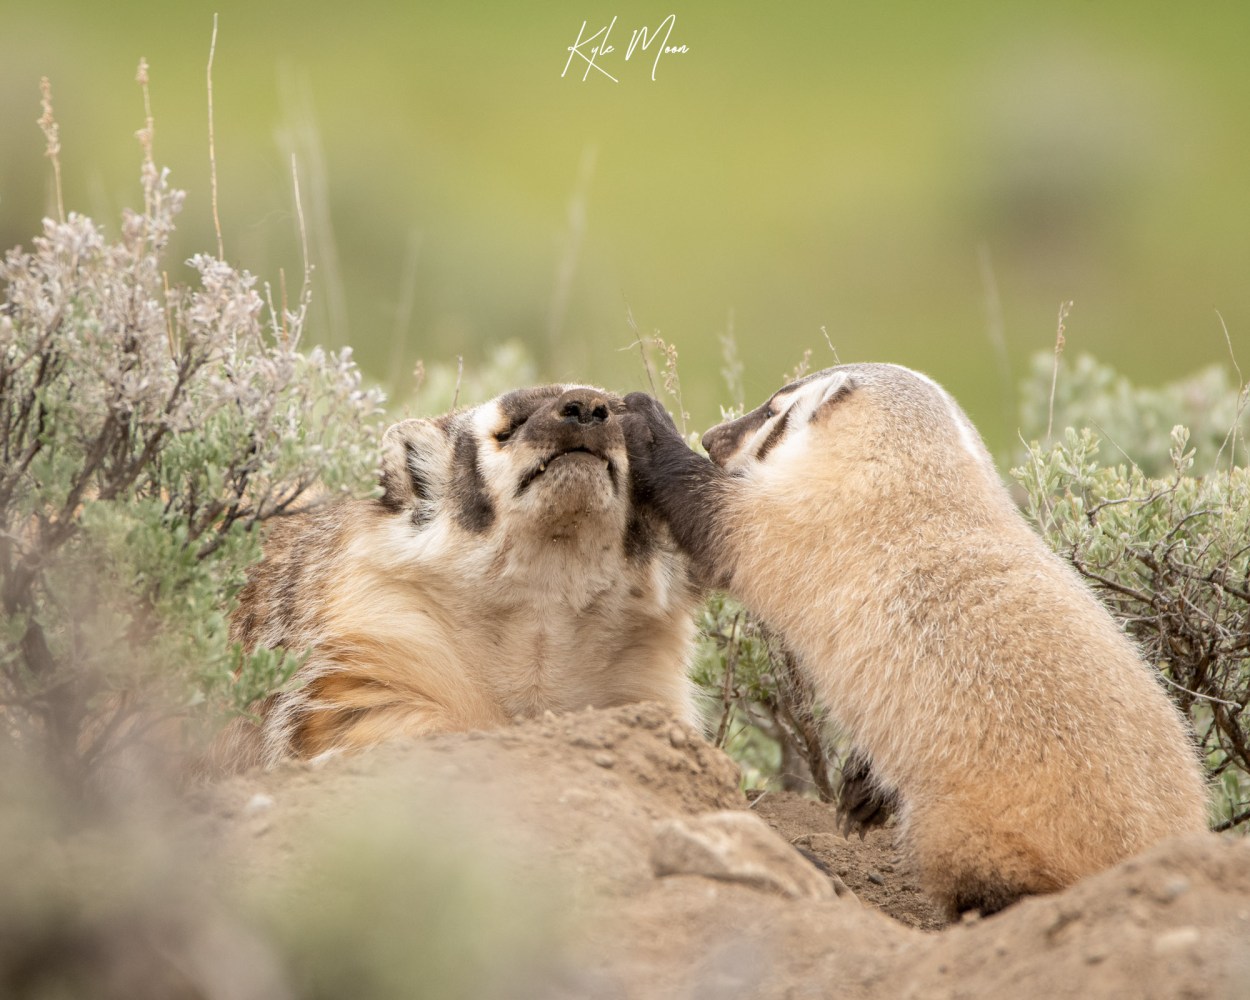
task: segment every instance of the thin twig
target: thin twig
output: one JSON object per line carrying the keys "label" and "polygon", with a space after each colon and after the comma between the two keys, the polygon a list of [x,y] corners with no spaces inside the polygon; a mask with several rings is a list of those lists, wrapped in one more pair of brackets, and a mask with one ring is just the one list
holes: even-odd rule
{"label": "thin twig", "polygon": [[460,393],[462,382],[464,364],[462,355],[457,355],[457,375],[451,408],[454,412],[458,405],[458,398]]}
{"label": "thin twig", "polygon": [[1065,337],[1065,321],[1074,303],[1070,300],[1060,304],[1058,314],[1056,343],[1054,349],[1054,358],[1048,411],[1047,440],[1051,440],[1053,425],[1054,405],[1060,358],[1066,342]]}
{"label": "thin twig", "polygon": [[718,747],[724,746],[732,710],[733,701],[732,693],[739,651],[739,641],[738,625],[741,613],[735,615],[729,631],[722,687],[722,698],[723,710],[714,745]]}
{"label": "thin twig", "polygon": [[585,235],[589,189],[597,155],[597,149],[593,144],[583,148],[574,189],[569,202],[567,215],[568,225],[564,251],[556,270],[548,316],[548,341],[551,350],[557,350],[560,346],[579,258]]}
{"label": "thin twig", "polygon": [[650,363],[646,353],[646,340],[640,335],[637,324],[632,314],[632,309],[626,303],[626,322],[635,337],[634,341],[622,350],[638,347],[644,370],[652,395],[658,398],[658,392]]}
{"label": "thin twig", "polygon": [[837,350],[833,343],[825,325],[821,325],[820,330],[834,358],[835,365],[841,365],[841,362],[838,356]]}
{"label": "thin twig", "polygon": [[59,158],[60,147],[59,136],[59,126],[53,115],[51,84],[49,78],[45,76],[40,80],[42,114],[37,122],[43,132],[46,142],[45,155],[52,161],[59,222],[65,223],[65,213],[62,186],[61,164]]}
{"label": "thin twig", "polygon": [[1237,441],[1240,431],[1241,421],[1247,405],[1250,400],[1250,385],[1244,381],[1235,353],[1228,328],[1223,316],[1217,308],[1216,314],[1220,322],[1238,384],[1237,396],[1238,402],[1235,410],[1233,422],[1216,455],[1214,465],[1218,468],[1219,460],[1226,446],[1230,448],[1229,474],[1236,466]]}
{"label": "thin twig", "polygon": [[218,207],[218,189],[215,152],[212,73],[218,29],[218,15],[214,12],[212,33],[207,68],[208,133],[211,204],[217,240],[218,259],[225,260],[224,247]]}
{"label": "thin twig", "polygon": [[1015,408],[1014,386],[1005,336],[1005,325],[1001,299],[989,249],[985,242],[978,246],[977,255],[983,289],[986,327],[986,333],[997,363],[1004,416],[1009,425],[1012,420]]}
{"label": "thin twig", "polygon": [[[300,304],[295,326],[295,342],[298,343],[311,297],[312,281],[312,267],[309,256],[306,221],[301,196],[296,156],[292,152],[291,161],[293,195],[300,238],[303,276],[299,300]],[[286,330],[286,298],[284,289],[283,298],[283,329]]]}
{"label": "thin twig", "polygon": [[1217,697],[1192,690],[1181,685],[1170,678],[1163,672],[1159,670],[1159,674],[1166,683],[1179,690],[1196,698],[1216,704],[1234,708],[1242,707],[1237,703],[1218,698]]}
{"label": "thin twig", "polygon": [[1245,810],[1212,827],[1213,832],[1225,832],[1249,820],[1250,820],[1250,810]]}

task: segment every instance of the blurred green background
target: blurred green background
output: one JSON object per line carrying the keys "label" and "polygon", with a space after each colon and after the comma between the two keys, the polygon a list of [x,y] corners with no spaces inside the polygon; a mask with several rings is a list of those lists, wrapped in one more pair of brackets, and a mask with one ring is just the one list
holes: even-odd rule
{"label": "blurred green background", "polygon": [[[403,400],[416,359],[482,365],[500,341],[522,340],[543,379],[593,380],[623,390],[647,384],[628,319],[678,345],[683,396],[694,427],[708,427],[731,399],[722,379],[720,336],[731,326],[746,368],[745,401],[759,402],[811,347],[815,367],[833,362],[822,327],[842,360],[892,360],[925,370],[951,389],[1000,452],[1015,440],[1014,386],[1031,352],[1052,346],[1060,301],[1076,302],[1067,324],[1069,350],[1090,350],[1144,384],[1229,357],[1217,309],[1250,373],[1250,4],[1168,5],[1115,2],[776,5],[709,3],[410,4],[69,2],[6,5],[0,37],[0,244],[28,243],[53,202],[37,119],[40,75],[51,77],[61,132],[66,204],[116,228],[120,207],[136,202],[142,98],[133,78],[140,55],[150,62],[156,158],[190,194],[172,262],[213,247],[204,84],[214,10],[221,14],[213,75],[221,221],[227,258],[278,284],[279,268],[296,285],[301,265],[289,162],[295,154],[316,271],[313,337],[330,345],[352,344],[364,369]],[[616,16],[604,77],[577,60],[560,76],[585,19],[589,35]],[[674,55],[625,54],[633,29],[657,26],[672,12]]]}

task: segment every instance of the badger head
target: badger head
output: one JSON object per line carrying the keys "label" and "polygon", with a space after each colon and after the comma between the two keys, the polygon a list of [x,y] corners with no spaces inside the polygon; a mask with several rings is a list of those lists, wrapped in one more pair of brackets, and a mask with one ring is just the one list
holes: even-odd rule
{"label": "badger head", "polygon": [[701,440],[711,459],[727,471],[745,474],[758,465],[811,455],[813,433],[825,435],[819,451],[827,454],[835,439],[841,456],[849,461],[872,462],[885,451],[904,458],[901,469],[928,456],[939,463],[948,464],[946,456],[962,455],[981,471],[995,475],[992,461],[972,423],[951,396],[929,377],[898,365],[865,363],[839,366],[808,375],[777,390],[768,400],[742,417],[711,428]]}
{"label": "badger head", "polygon": [[501,533],[550,541],[608,533],[622,538],[631,522],[629,468],[621,422],[622,400],[609,392],[588,386],[550,385],[513,391],[473,408],[432,419],[406,420],[390,428],[384,439],[381,504],[393,512],[407,512],[418,529],[448,519],[458,530],[480,536]]}

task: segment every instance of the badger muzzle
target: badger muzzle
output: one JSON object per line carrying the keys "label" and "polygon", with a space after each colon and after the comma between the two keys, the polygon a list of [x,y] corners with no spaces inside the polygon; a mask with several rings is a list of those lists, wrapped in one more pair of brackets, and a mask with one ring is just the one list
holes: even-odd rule
{"label": "badger muzzle", "polygon": [[582,387],[571,389],[539,406],[528,418],[515,434],[515,442],[526,446],[535,457],[519,479],[516,494],[521,495],[539,479],[558,469],[562,479],[584,473],[591,475],[606,474],[614,494],[619,490],[620,471],[619,460],[625,454],[623,430],[617,412],[621,405],[618,398],[602,392]]}

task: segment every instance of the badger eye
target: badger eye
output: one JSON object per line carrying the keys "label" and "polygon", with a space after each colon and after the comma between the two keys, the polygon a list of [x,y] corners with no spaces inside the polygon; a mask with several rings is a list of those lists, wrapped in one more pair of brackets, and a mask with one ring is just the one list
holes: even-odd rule
{"label": "badger eye", "polygon": [[515,420],[504,429],[495,433],[494,437],[497,442],[501,444],[506,443],[511,436],[527,421],[528,417],[522,417]]}

